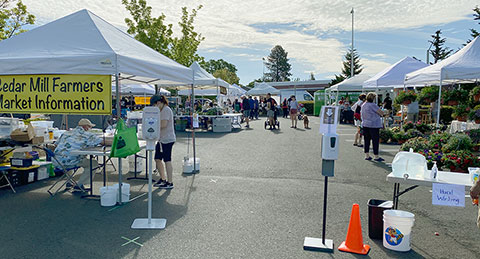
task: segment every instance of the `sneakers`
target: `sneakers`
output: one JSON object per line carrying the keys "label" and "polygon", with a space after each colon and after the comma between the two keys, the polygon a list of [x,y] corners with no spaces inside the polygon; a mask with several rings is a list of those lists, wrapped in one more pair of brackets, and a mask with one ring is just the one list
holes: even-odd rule
{"label": "sneakers", "polygon": [[166,183],[166,180],[160,179],[155,183],[153,185],[156,187],[158,187],[163,184]]}
{"label": "sneakers", "polygon": [[173,189],[173,183],[170,183],[165,181],[165,182],[160,185],[158,185],[158,188],[163,189]]}

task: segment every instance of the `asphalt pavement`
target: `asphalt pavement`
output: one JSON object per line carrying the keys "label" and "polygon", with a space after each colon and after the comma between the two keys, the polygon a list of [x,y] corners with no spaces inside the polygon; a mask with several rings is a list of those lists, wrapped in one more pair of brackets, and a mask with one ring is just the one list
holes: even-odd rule
{"label": "asphalt pavement", "polygon": [[[335,176],[329,179],[326,237],[334,241],[335,253],[303,251],[304,237],[322,237],[322,223],[324,178],[321,174],[319,118],[310,117],[312,129],[305,130],[301,121],[296,129],[290,128],[290,120],[280,118],[281,130],[264,130],[264,119],[252,122],[250,129],[235,130],[231,133],[196,133],[197,155],[200,159],[200,173],[195,175],[182,175],[182,161],[191,145],[190,133],[179,133],[173,149],[174,189],[168,191],[153,189],[153,218],[165,218],[168,224],[164,230],[135,230],[130,227],[135,218],[147,218],[147,186],[145,180],[130,180],[132,201],[122,206],[101,207],[98,199],[81,199],[79,194],[63,192],[52,198],[46,191],[55,179],[38,182],[17,188],[16,195],[6,188],[0,189],[0,257],[5,258],[330,258],[356,258],[361,256],[338,251],[337,248],[346,237],[352,205],[357,202],[360,206],[363,242],[372,246],[367,258],[480,258],[480,229],[476,226],[477,208],[470,205],[467,198],[465,208],[432,206],[430,188],[420,187],[400,196],[399,209],[415,213],[415,221],[411,237],[412,251],[404,253],[391,251],[383,247],[381,240],[373,240],[368,237],[368,199],[392,200],[393,184],[385,181],[398,146],[381,145],[381,156],[386,159],[385,163],[365,161],[362,149],[352,146],[355,129],[350,125],[339,125],[340,143],[339,160],[335,162]],[[109,165],[108,181],[112,185],[119,177]],[[102,177],[97,174],[94,185],[96,194],[102,185]],[[128,162],[124,160],[124,171],[128,170]],[[124,172],[123,179],[133,174]]]}

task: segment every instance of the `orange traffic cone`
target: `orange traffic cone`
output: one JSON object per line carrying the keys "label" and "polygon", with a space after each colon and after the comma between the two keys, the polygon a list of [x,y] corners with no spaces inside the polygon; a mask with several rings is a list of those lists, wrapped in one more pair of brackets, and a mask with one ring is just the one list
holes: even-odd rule
{"label": "orange traffic cone", "polygon": [[359,210],[359,204],[353,204],[352,209],[346,240],[337,248],[341,251],[360,254],[364,255],[368,253],[370,249],[370,245],[364,245],[363,242],[362,232],[361,225]]}

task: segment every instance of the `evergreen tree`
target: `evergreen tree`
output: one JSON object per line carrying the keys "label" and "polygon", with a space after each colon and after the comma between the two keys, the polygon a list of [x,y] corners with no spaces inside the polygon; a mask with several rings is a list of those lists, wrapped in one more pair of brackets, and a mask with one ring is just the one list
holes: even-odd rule
{"label": "evergreen tree", "polygon": [[[352,77],[351,76],[351,56],[352,54],[351,47],[348,52],[345,54],[343,64],[342,75],[344,79]],[[360,58],[356,51],[356,49],[353,49],[353,57],[354,71],[354,75],[360,74],[363,70],[363,66],[360,62]]]}
{"label": "evergreen tree", "polygon": [[428,41],[433,44],[433,48],[430,52],[434,59],[434,63],[438,63],[437,62],[446,58],[451,54],[453,50],[449,49],[448,47],[444,47],[445,42],[446,40],[445,38],[441,38],[441,30],[437,30],[432,36],[431,34],[432,40]]}
{"label": "evergreen tree", "polygon": [[[469,39],[467,42],[467,44],[480,35],[480,34],[477,30],[472,28],[471,30],[470,28],[471,34],[472,39]],[[473,14],[474,18],[474,20],[480,20],[480,9],[477,5],[473,10],[475,13]],[[479,23],[480,25],[480,22]]]}
{"label": "evergreen tree", "polygon": [[310,75],[310,80],[313,80],[311,81],[316,80],[313,72],[311,72]]}
{"label": "evergreen tree", "polygon": [[335,78],[331,80],[331,83],[330,81],[329,86],[331,86],[339,83],[345,80],[346,79],[342,74],[338,75],[335,74]]}
{"label": "evergreen tree", "polygon": [[270,55],[267,57],[267,61],[264,63],[269,71],[264,75],[266,79],[275,82],[286,81],[290,81],[289,76],[293,75],[290,72],[292,66],[288,63],[289,59],[287,58],[288,54],[280,45],[276,45],[271,51]]}
{"label": "evergreen tree", "polygon": [[[26,5],[23,4],[21,0],[17,1],[13,0],[0,0],[0,40],[3,40],[26,31],[25,29],[22,29],[23,26],[28,24],[33,25],[35,21],[35,16],[29,13],[28,13]],[[9,8],[9,4],[16,2],[15,7]]]}

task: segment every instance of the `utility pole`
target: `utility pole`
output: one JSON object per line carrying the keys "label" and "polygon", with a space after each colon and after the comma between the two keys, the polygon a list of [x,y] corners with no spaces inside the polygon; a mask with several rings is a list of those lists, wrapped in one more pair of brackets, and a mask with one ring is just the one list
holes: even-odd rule
{"label": "utility pole", "polygon": [[353,7],[351,11],[352,17],[352,38],[351,55],[351,77],[354,77],[354,59],[353,55],[354,51],[353,52],[354,48],[354,10]]}
{"label": "utility pole", "polygon": [[429,60],[430,53],[429,53],[431,48],[433,45],[433,41],[432,41],[430,46],[429,47],[427,51],[426,61],[427,65],[430,65]]}
{"label": "utility pole", "polygon": [[264,70],[265,66],[265,59],[266,58],[262,57],[262,81],[265,81],[265,74]]}

